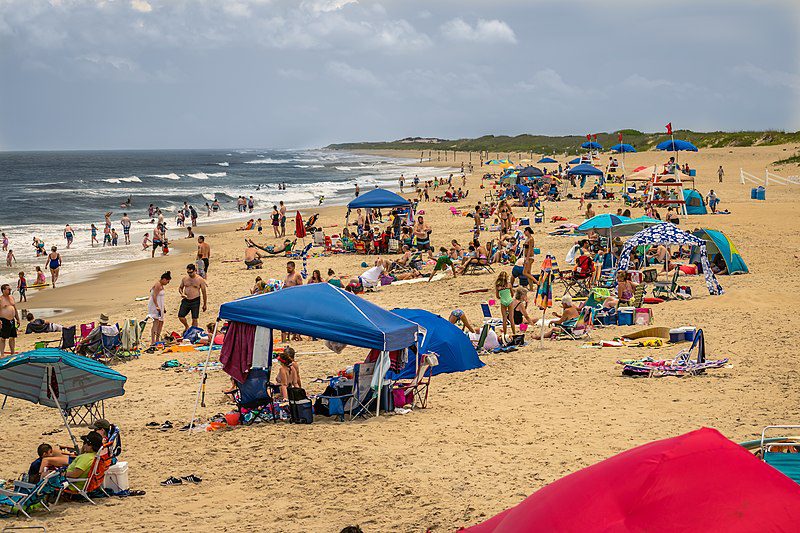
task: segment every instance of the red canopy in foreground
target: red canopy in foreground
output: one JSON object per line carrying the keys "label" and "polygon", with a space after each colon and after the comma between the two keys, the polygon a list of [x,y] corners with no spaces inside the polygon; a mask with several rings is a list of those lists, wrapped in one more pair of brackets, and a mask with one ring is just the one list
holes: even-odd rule
{"label": "red canopy in foreground", "polygon": [[560,479],[536,492],[519,504],[482,523],[467,529],[470,533],[547,531],[614,532],[718,531],[733,532],[800,531],[800,486],[774,468],[763,463],[742,447],[726,438],[714,429],[704,428],[676,437],[642,445]]}

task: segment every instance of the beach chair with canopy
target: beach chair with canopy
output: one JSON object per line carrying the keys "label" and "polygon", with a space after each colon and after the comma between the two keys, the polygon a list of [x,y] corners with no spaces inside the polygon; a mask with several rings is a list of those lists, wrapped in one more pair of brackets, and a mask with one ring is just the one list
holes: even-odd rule
{"label": "beach chair with canopy", "polygon": [[800,438],[796,437],[792,437],[776,439],[777,438],[767,439],[766,434],[774,430],[780,430],[785,434],[787,430],[800,430],[800,426],[796,425],[776,425],[765,427],[762,432],[760,444],[761,456],[765,463],[773,467],[800,485]]}

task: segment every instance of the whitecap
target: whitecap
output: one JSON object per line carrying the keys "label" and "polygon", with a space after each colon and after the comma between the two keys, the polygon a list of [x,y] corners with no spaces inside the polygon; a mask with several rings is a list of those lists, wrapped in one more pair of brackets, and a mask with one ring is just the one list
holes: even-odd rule
{"label": "whitecap", "polygon": [[335,169],[342,171],[349,171],[353,169],[350,167],[341,166],[336,166]]}
{"label": "whitecap", "polygon": [[246,164],[281,164],[290,162],[290,160],[284,159],[279,159],[263,158],[265,159],[260,159],[245,161]]}
{"label": "whitecap", "polygon": [[229,163],[227,162],[221,162],[216,164],[219,166],[228,167],[229,165]]}
{"label": "whitecap", "polygon": [[140,183],[143,181],[138,177],[134,175],[129,177],[124,178],[120,178],[120,181],[124,182],[135,183]]}
{"label": "whitecap", "polygon": [[227,176],[227,173],[225,172],[218,172],[214,173],[207,173],[207,176],[210,177],[223,177]]}
{"label": "whitecap", "polygon": [[117,178],[108,178],[101,181],[103,181],[114,184],[120,184],[121,182],[121,180]]}
{"label": "whitecap", "polygon": [[187,174],[188,177],[191,177],[195,179],[206,180],[210,177],[210,176],[203,172],[197,172],[199,173]]}
{"label": "whitecap", "polygon": [[169,173],[171,174],[162,174],[150,175],[151,177],[164,178],[164,179],[179,180],[180,176],[174,173]]}

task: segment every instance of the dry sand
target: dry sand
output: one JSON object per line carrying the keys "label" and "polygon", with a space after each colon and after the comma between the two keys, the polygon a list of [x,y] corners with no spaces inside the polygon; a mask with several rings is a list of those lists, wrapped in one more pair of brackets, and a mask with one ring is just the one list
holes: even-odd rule
{"label": "dry sand", "polygon": [[[319,418],[312,426],[264,424],[222,432],[193,434],[145,429],[146,422],[172,420],[178,427],[190,419],[199,375],[158,368],[170,355],[148,355],[114,367],[128,377],[125,396],[106,402],[106,416],[123,429],[124,459],[129,462],[131,488],[147,490],[146,497],[100,500],[97,505],[67,503],[24,523],[45,525],[49,531],[123,530],[224,531],[337,531],[347,524],[359,524],[367,531],[451,531],[483,520],[512,505],[549,482],[633,446],[710,425],[737,441],[754,438],[765,424],[800,423],[796,301],[800,288],[797,204],[800,186],[769,186],[766,203],[749,200],[750,186],[738,184],[738,167],[760,176],[767,164],[795,152],[796,146],[710,149],[684,157],[698,170],[698,188],[704,195],[713,187],[732,216],[693,216],[681,225],[722,229],[740,249],[752,272],[748,276],[720,277],[727,294],[710,298],[700,277],[687,278],[696,297],[689,302],[669,302],[653,307],[657,326],[693,325],[704,328],[710,358],[730,357],[733,367],[695,378],[623,379],[615,360],[652,353],[642,349],[582,349],[578,342],[547,342],[541,351],[536,343],[512,354],[483,356],[486,366],[476,371],[434,377],[428,410],[343,424]],[[176,318],[178,274],[193,256],[193,242],[176,245],[169,257],[126,264],[89,282],[36,294],[28,308],[57,307],[74,309],[58,320],[68,324],[93,320],[102,311],[116,319],[145,316],[145,302],[137,302],[164,269],[176,274],[167,294],[167,330],[180,329]],[[27,469],[39,442],[69,443],[65,432],[45,437],[41,433],[61,427],[57,411],[11,398],[0,416],[1,477],[12,477]],[[263,271],[247,271],[238,263],[222,262],[242,258],[244,233],[229,225],[203,229],[213,250],[209,281],[209,309],[200,322],[211,321],[220,304],[247,293],[256,274],[283,277],[285,259],[269,258]],[[452,308],[464,308],[473,322],[480,322],[479,304],[486,294],[459,295],[460,291],[491,287],[494,277],[486,274],[422,284],[388,287],[365,297],[385,307],[420,307],[447,316]],[[363,351],[351,348],[340,354],[299,356],[307,390],[317,393],[323,386],[310,383],[364,357]],[[423,207],[434,229],[433,244],[469,240],[470,219],[451,216],[448,204],[427,203]],[[309,268],[359,274],[364,256],[341,255],[311,259]],[[225,373],[211,373],[204,417],[231,409],[221,392],[229,383]],[[537,247],[562,259],[573,239],[546,236],[553,224],[535,226]],[[578,201],[546,204],[547,218],[559,214],[579,223]],[[170,476],[192,473],[205,479],[200,485],[161,487],[158,482]],[[664,161],[665,154],[649,152],[626,156],[627,168]],[[321,225],[342,227],[344,207],[321,210]],[[479,172],[469,177],[470,201],[459,206],[466,209],[481,197]],[[598,212],[615,212],[621,202],[595,202]],[[594,338],[613,338],[622,327],[594,331]],[[321,343],[306,342],[297,347],[299,352],[322,350]],[[195,363],[205,356],[195,352],[178,358],[184,363]],[[52,336],[22,336],[22,348],[31,348],[35,340]],[[722,163],[727,173],[724,185],[717,184],[716,169]],[[672,347],[656,352],[661,356],[675,355]],[[798,167],[787,167],[783,174],[800,174]]]}

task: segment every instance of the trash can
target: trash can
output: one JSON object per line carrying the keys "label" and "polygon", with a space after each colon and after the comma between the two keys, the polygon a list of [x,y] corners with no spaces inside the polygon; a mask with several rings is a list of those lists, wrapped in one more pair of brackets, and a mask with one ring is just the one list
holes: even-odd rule
{"label": "trash can", "polygon": [[765,199],[765,195],[766,191],[765,187],[761,186],[757,187],[756,198],[758,200],[764,201]]}

